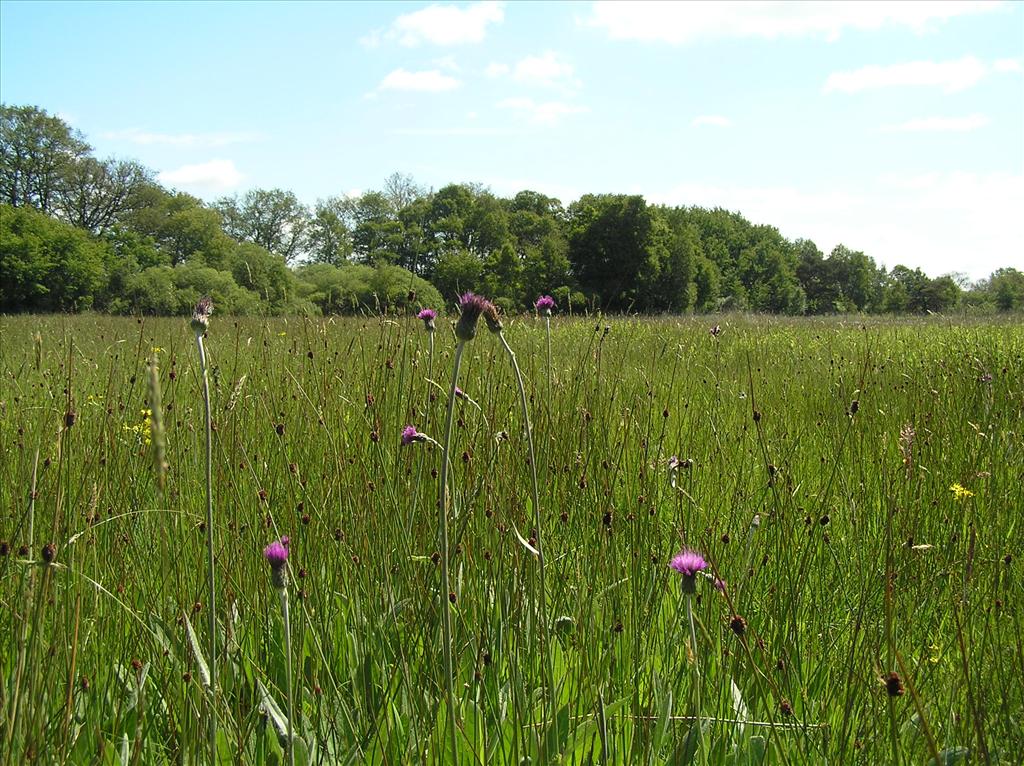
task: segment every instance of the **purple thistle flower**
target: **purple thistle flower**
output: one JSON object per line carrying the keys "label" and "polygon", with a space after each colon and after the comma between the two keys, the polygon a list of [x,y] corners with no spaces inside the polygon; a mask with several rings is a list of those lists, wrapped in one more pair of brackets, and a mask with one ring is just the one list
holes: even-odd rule
{"label": "purple thistle flower", "polygon": [[437,314],[433,309],[425,308],[420,311],[416,317],[424,322],[425,329],[429,332],[433,332],[435,329],[435,321]]}
{"label": "purple thistle flower", "polygon": [[460,387],[456,386],[455,389],[455,394],[456,398],[463,399],[468,399],[467,395]]}
{"label": "purple thistle flower", "polygon": [[461,341],[469,341],[475,337],[477,324],[481,315],[492,312],[496,315],[496,310],[488,300],[471,292],[467,292],[459,298],[460,317],[456,327],[457,338]]}
{"label": "purple thistle flower", "polygon": [[701,571],[707,567],[707,563],[700,553],[694,551],[685,549],[671,559],[669,566],[684,575],[691,577],[695,576],[697,572]]}
{"label": "purple thistle flower", "polygon": [[288,556],[289,537],[283,536],[278,540],[271,543],[263,550],[264,557],[271,566],[271,576],[274,587],[280,590],[287,588],[288,581],[286,567]]}
{"label": "purple thistle flower", "polygon": [[726,581],[716,577],[713,582],[714,588],[720,592],[724,593],[726,589],[727,585]]}
{"label": "purple thistle flower", "polygon": [[288,555],[288,538],[284,537],[279,540],[271,543],[264,549],[263,553],[265,558],[272,568],[277,568],[284,566],[287,561]]}
{"label": "purple thistle flower", "polygon": [[535,301],[535,308],[540,312],[550,315],[552,310],[556,307],[556,301],[550,296],[546,295],[542,295]]}
{"label": "purple thistle flower", "polygon": [[685,549],[673,557],[668,566],[683,575],[682,589],[684,593],[691,594],[695,592],[695,578],[697,573],[705,569],[708,565],[702,555],[695,551],[689,549]]}
{"label": "purple thistle flower", "polygon": [[403,430],[401,436],[401,446],[408,446],[418,441],[423,441],[422,434],[420,434],[414,426],[408,425]]}

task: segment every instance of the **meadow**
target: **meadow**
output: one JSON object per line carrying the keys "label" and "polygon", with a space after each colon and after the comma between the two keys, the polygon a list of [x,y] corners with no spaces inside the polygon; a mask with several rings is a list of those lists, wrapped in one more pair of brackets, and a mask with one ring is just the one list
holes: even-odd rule
{"label": "meadow", "polygon": [[[188,320],[47,316],[0,317],[0,764],[208,764],[212,719],[217,762],[247,764],[834,764],[1021,763],[1024,758],[1024,642],[1021,631],[1024,325],[1010,320],[698,318],[553,318],[549,338],[542,317],[506,318],[503,334],[521,366],[536,456],[532,464],[517,384],[507,352],[483,324],[461,358],[448,473],[448,555],[442,557],[438,510],[443,450],[431,440],[401,443],[408,424],[442,444],[456,345],[449,320],[439,317],[434,342],[415,316],[238,320],[213,313],[205,339],[212,414],[212,528],[207,528],[206,431],[199,355]],[[288,633],[264,548],[287,534]],[[683,547],[700,552],[708,566],[689,579],[668,564]],[[213,542],[216,655],[209,656],[208,531]],[[451,614],[451,678],[447,677],[443,617]],[[537,468],[539,515],[533,500],[531,466]]]}

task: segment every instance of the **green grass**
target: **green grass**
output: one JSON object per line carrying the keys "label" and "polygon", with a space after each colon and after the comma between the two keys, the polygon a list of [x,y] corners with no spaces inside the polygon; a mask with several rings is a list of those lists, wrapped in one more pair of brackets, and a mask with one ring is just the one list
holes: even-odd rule
{"label": "green grass", "polygon": [[[455,689],[460,763],[926,764],[934,756],[1017,764],[1024,750],[1024,647],[1021,635],[1024,329],[1020,324],[930,320],[780,320],[728,317],[717,341],[704,320],[555,320],[552,325],[553,386],[549,397],[543,320],[506,321],[505,333],[525,376],[536,443],[550,626],[539,625],[535,558],[519,538],[534,534],[530,471],[518,392],[506,353],[483,326],[464,354],[459,384],[481,407],[457,400],[450,485]],[[449,763],[447,738],[437,508],[440,450],[428,444],[399,447],[399,431],[410,422],[440,441],[455,342],[440,321],[430,382],[427,335],[415,318],[237,321],[214,314],[207,340],[214,424],[213,459],[218,645],[217,744],[223,763],[284,764],[285,659],[280,609],[261,550],[281,533],[291,536],[291,614],[297,763]],[[7,546],[0,560],[0,763],[149,764],[205,762],[209,700],[197,660],[208,643],[204,413],[194,337],[185,320],[127,320],[85,316],[0,318],[0,538]],[[665,565],[684,544],[699,549],[729,586],[723,595],[700,579],[694,608],[699,665],[688,655],[689,631],[679,577]],[[149,407],[147,359],[159,359],[168,472],[163,490],[143,410]],[[900,453],[900,428],[909,422],[916,433],[909,465]],[[693,461],[671,486],[666,465],[671,454]],[[883,678],[899,672],[906,693],[890,698]],[[41,564],[46,543],[57,545],[54,565]],[[729,629],[734,614],[746,619],[744,636]],[[555,688],[543,688],[549,660]],[[957,499],[954,482],[974,493]]]}

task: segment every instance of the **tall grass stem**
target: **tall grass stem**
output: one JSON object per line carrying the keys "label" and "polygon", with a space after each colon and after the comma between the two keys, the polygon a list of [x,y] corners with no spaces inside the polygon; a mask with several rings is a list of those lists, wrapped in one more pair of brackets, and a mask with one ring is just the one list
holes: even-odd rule
{"label": "tall grass stem", "polygon": [[450,462],[449,458],[457,383],[466,341],[460,340],[457,344],[454,358],[451,387],[448,400],[444,433],[438,507],[439,523],[442,588],[440,593],[445,671],[446,695],[448,711],[448,725],[453,762],[458,764],[458,759],[454,691],[454,677],[452,653],[452,637],[450,592],[448,523],[447,514],[447,489],[448,473]]}

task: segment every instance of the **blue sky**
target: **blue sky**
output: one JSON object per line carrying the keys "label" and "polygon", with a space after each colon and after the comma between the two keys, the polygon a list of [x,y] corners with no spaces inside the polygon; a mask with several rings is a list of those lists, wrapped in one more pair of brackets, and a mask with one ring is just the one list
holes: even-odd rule
{"label": "blue sky", "polygon": [[159,173],[163,183],[210,200],[254,187],[292,189],[303,201],[378,188],[392,171],[407,173],[427,188],[462,181],[481,183],[503,196],[528,187],[570,201],[587,192],[641,193],[651,202],[728,207],[791,238],[810,237],[826,252],[839,242],[866,252],[888,267],[902,262],[934,275],[956,271],[978,279],[998,267],[1024,263],[1024,3],[1014,2],[641,3],[36,3],[1,0],[0,5],[0,97],[7,104],[34,104],[60,115],[85,134],[100,155],[136,158]]}

